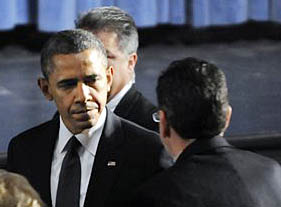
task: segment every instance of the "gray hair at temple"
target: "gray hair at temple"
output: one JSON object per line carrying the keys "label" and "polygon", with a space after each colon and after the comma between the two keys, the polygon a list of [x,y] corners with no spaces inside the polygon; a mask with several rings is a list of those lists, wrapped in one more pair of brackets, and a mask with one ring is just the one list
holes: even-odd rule
{"label": "gray hair at temple", "polygon": [[94,33],[97,33],[101,31],[111,32],[115,32],[117,34],[119,42],[119,49],[122,51],[127,53],[127,55],[137,52],[138,46],[139,45],[137,28],[133,18],[126,12],[117,7],[109,6],[111,7],[100,7],[93,9],[81,14],[75,22],[77,28],[80,28],[88,30]]}
{"label": "gray hair at temple", "polygon": [[53,60],[53,56],[61,54],[67,55],[68,54],[73,54],[82,52],[88,49],[94,49],[100,53],[104,64],[107,67],[108,64],[106,52],[102,43],[97,37],[90,32],[80,29],[76,29],[72,30],[67,30],[59,32],[53,35],[46,43],[43,48],[41,52],[41,69],[43,74],[46,79],[48,79],[49,75],[53,72],[54,68]]}
{"label": "gray hair at temple", "polygon": [[39,195],[32,187],[27,180],[27,179],[20,175],[13,173],[8,172],[4,170],[0,170],[0,207],[42,207],[46,205],[42,202],[42,201]]}

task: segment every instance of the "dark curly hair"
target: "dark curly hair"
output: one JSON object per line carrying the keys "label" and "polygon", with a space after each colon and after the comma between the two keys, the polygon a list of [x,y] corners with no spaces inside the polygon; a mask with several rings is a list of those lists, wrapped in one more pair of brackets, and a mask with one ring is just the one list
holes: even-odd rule
{"label": "dark curly hair", "polygon": [[159,76],[157,87],[157,95],[159,108],[165,111],[166,113],[168,124],[173,127],[180,136],[187,139],[192,138],[210,138],[219,134],[223,131],[226,123],[226,115],[228,104],[228,93],[225,76],[223,72],[213,64],[207,62],[196,58],[190,57],[172,62],[164,72]]}

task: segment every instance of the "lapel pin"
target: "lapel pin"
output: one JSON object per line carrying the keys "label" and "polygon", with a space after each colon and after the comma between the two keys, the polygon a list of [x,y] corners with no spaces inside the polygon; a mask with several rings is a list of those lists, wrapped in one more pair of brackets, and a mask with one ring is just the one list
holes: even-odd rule
{"label": "lapel pin", "polygon": [[107,164],[107,166],[116,166],[116,162],[114,161],[109,161]]}

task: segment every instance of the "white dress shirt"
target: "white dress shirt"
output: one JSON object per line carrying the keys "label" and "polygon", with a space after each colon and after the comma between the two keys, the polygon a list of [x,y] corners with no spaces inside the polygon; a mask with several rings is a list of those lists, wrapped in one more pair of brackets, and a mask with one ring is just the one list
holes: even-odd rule
{"label": "white dress shirt", "polygon": [[134,82],[133,80],[129,81],[113,98],[107,103],[107,106],[113,113],[114,111],[121,100],[129,90],[132,86]]}
{"label": "white dress shirt", "polygon": [[[83,207],[87,191],[90,178],[95,157],[99,141],[101,136],[105,121],[106,117],[106,109],[105,107],[95,126],[87,130],[85,130],[80,134],[74,135],[80,142],[82,146],[79,148],[78,153],[80,158],[81,166],[81,174],[80,197],[80,207]],[[55,207],[57,190],[59,178],[60,173],[63,160],[65,155],[67,151],[64,150],[65,146],[68,142],[68,141],[73,135],[66,127],[62,120],[60,116],[60,125],[58,138],[55,146],[54,151],[52,162],[51,171],[51,177],[50,181],[51,191],[52,206]]]}

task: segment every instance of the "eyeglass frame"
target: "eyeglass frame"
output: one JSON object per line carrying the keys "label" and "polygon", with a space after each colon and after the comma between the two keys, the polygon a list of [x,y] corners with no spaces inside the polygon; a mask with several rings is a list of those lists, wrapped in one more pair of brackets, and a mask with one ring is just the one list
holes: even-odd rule
{"label": "eyeglass frame", "polygon": [[160,110],[157,111],[152,114],[152,118],[154,122],[159,123],[160,121]]}

